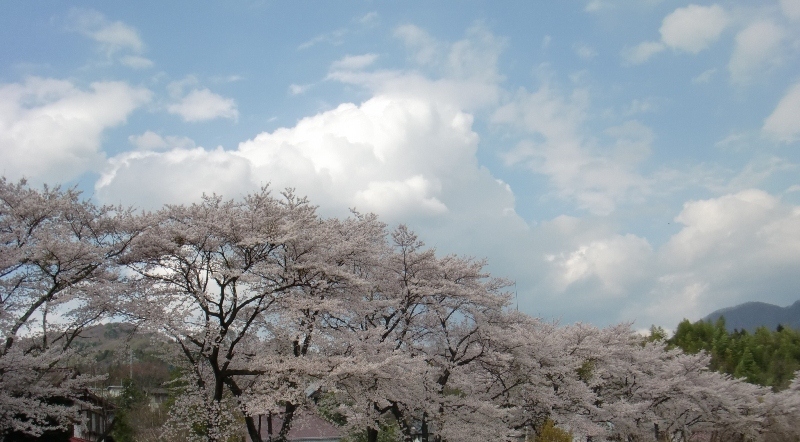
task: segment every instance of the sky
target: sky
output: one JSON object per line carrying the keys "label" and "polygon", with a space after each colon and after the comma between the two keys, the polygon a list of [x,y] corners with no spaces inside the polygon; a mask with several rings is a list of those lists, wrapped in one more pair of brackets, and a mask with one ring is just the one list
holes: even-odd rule
{"label": "sky", "polygon": [[626,321],[641,330],[656,324],[672,330],[682,318],[696,320],[717,309],[755,300],[786,306],[800,298],[800,0],[701,2],[644,0],[532,1],[351,1],[347,2],[234,0],[226,2],[58,2],[3,2],[0,12],[0,174],[13,181],[76,187],[97,203],[156,209],[167,203],[191,203],[212,192],[235,199],[268,185],[275,193],[293,187],[328,217],[346,217],[351,209],[376,213],[391,226],[406,224],[439,253],[485,258],[491,275],[510,279],[520,311],[563,323],[588,322],[602,326]]}

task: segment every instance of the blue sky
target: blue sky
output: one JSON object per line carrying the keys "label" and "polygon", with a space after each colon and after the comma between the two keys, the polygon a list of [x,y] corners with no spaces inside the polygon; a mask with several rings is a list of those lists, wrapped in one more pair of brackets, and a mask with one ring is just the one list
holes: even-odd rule
{"label": "blue sky", "polygon": [[3,175],[15,181],[25,176],[31,183],[75,185],[97,201],[149,209],[165,203],[194,202],[205,192],[237,197],[268,183],[277,190],[292,186],[309,197],[325,216],[345,216],[350,208],[374,212],[391,225],[406,223],[439,251],[487,258],[492,274],[515,280],[520,310],[565,322],[586,321],[601,325],[633,320],[638,329],[655,323],[672,329],[683,317],[695,320],[716,309],[755,299],[785,306],[800,298],[800,1],[697,3],[656,1],[514,2],[281,2],[244,0],[227,2],[19,2],[3,4],[0,20],[0,156]]}

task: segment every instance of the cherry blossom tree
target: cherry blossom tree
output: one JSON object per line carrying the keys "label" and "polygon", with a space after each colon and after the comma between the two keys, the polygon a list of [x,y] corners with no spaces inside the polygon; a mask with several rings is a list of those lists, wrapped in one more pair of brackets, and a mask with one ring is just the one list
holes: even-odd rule
{"label": "cherry blossom tree", "polygon": [[[400,226],[391,235],[392,250],[374,271],[374,285],[352,325],[357,337],[352,353],[372,358],[372,362],[363,365],[369,368],[340,373],[341,378],[337,387],[346,393],[350,420],[364,423],[368,428],[368,440],[375,440],[381,415],[389,414],[398,424],[405,441],[417,434],[424,440],[479,440],[483,431],[489,432],[487,422],[502,423],[495,405],[484,396],[479,396],[468,378],[480,360],[491,357],[490,325],[503,311],[509,298],[500,291],[508,282],[488,276],[483,270],[484,262],[453,256],[437,257],[434,250],[424,248],[424,244],[404,226]],[[391,364],[375,363],[376,360],[396,361]]]}
{"label": "cherry blossom tree", "polygon": [[767,430],[770,415],[775,415],[774,394],[767,389],[708,370],[709,357],[705,354],[687,355],[676,349],[667,349],[663,341],[645,342],[626,325],[621,325],[599,329],[587,326],[573,327],[572,341],[580,345],[574,346],[584,363],[579,371],[579,376],[592,391],[595,400],[582,402],[587,416],[601,432],[576,431],[581,434],[614,440],[689,440],[693,434],[702,434],[717,440],[760,440]]}
{"label": "cherry blossom tree", "polygon": [[795,379],[787,390],[778,393],[708,370],[709,358],[704,352],[689,356],[657,339],[645,340],[626,324],[600,328],[585,324],[559,325],[510,310],[505,281],[487,274],[484,261],[452,255],[438,256],[403,225],[390,232],[375,216],[355,213],[346,219],[323,219],[309,203],[289,190],[274,198],[266,188],[236,201],[209,195],[196,204],[167,206],[151,214],[94,205],[81,199],[77,191],[45,187],[42,191],[0,180],[0,440],[11,431],[35,436],[77,421],[81,395],[91,379],[77,373],[71,345],[85,327],[116,315],[139,321],[174,344],[168,357],[184,374],[173,386],[177,394],[168,431],[195,440],[221,441],[242,435],[241,417],[251,440],[261,442],[258,416],[277,417],[272,441],[285,441],[296,415],[314,406],[319,394],[331,400],[351,431],[366,431],[368,442],[376,442],[382,424],[395,423],[404,442],[418,438],[425,442],[511,440],[557,426],[585,440],[686,441],[699,436],[714,440],[791,440],[799,436],[794,424],[800,416],[800,380]]}
{"label": "cherry blossom tree", "polygon": [[598,331],[580,324],[565,327],[515,312],[508,315],[507,324],[501,331],[503,338],[494,340],[503,346],[495,352],[496,358],[483,363],[489,376],[486,386],[487,391],[495,402],[507,411],[507,425],[521,435],[538,433],[547,422],[557,423],[581,434],[592,435],[604,434],[604,429],[593,422],[590,418],[597,397],[581,377],[590,354],[596,351],[588,340]]}
{"label": "cherry blossom tree", "polygon": [[85,327],[116,313],[116,300],[126,292],[126,285],[116,265],[116,259],[126,250],[137,229],[131,229],[132,213],[111,207],[98,207],[81,199],[78,191],[44,187],[41,191],[30,188],[24,180],[14,185],[0,178],[0,435],[14,431],[36,436],[47,430],[62,428],[77,421],[80,396],[90,379],[79,375],[69,362],[71,345]]}
{"label": "cherry blossom tree", "polygon": [[186,372],[186,401],[183,412],[173,422],[182,423],[185,430],[201,428],[200,439],[223,440],[238,432],[234,420],[220,418],[230,406],[225,404],[229,395],[244,414],[248,433],[253,441],[261,440],[253,415],[262,412],[281,412],[283,425],[278,432],[279,440],[288,434],[294,413],[304,400],[306,387],[320,370],[329,370],[320,354],[323,341],[313,341],[322,320],[343,309],[348,295],[357,292],[358,279],[352,269],[383,235],[383,226],[373,217],[356,217],[348,221],[324,220],[317,216],[314,207],[287,190],[280,198],[273,198],[265,188],[238,201],[225,200],[217,196],[205,197],[201,203],[185,206],[170,206],[150,216],[152,226],[137,239],[128,258],[128,266],[150,284],[142,293],[138,311],[157,329],[171,337],[178,346]]}

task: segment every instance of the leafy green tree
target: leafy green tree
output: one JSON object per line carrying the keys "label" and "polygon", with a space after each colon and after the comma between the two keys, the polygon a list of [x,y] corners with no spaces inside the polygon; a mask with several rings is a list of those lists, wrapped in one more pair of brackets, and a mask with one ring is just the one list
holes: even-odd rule
{"label": "leafy green tree", "polygon": [[746,348],[739,363],[733,375],[740,378],[745,378],[748,382],[755,383],[757,382],[759,375],[758,367],[752,353],[749,348]]}
{"label": "leafy green tree", "polygon": [[134,442],[136,433],[134,425],[137,423],[131,417],[132,411],[146,402],[146,396],[143,390],[135,384],[132,379],[127,379],[123,381],[123,388],[121,393],[116,402],[118,407],[114,420],[111,434],[116,442]]}
{"label": "leafy green tree", "polygon": [[650,331],[649,335],[646,337],[644,342],[648,342],[665,341],[667,340],[667,333],[665,329],[659,326],[652,325],[649,331]]}
{"label": "leafy green tree", "polygon": [[[669,345],[681,348],[684,352],[692,354],[702,351],[706,352],[711,356],[710,369],[738,377],[755,384],[772,387],[776,392],[788,388],[796,372],[800,367],[800,332],[787,327],[780,326],[773,332],[762,326],[752,334],[745,330],[727,331],[724,317],[720,317],[714,324],[701,320],[694,323],[684,320],[679,324],[673,337],[668,340]],[[658,333],[654,328],[650,334]]]}

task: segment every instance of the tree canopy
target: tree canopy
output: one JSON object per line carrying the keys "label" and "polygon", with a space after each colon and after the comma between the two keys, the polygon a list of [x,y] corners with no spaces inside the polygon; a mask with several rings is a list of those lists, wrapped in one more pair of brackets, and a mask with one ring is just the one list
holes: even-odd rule
{"label": "tree canopy", "polygon": [[[0,435],[21,432],[34,436],[79,422],[80,392],[90,388],[90,379],[79,374],[73,342],[87,326],[122,317],[168,345],[161,355],[173,367],[172,398],[164,436],[172,440],[228,441],[247,435],[254,441],[262,441],[261,415],[274,424],[271,441],[285,441],[298,414],[310,411],[337,421],[346,432],[372,442],[392,438],[409,442],[515,440],[525,436],[548,440],[688,440],[696,433],[727,441],[799,436],[793,422],[800,416],[800,384],[790,363],[763,378],[765,355],[792,355],[797,336],[790,331],[757,332],[748,340],[720,333],[718,326],[683,324],[669,343],[657,332],[646,340],[625,324],[602,328],[584,324],[562,325],[521,314],[510,307],[509,282],[486,273],[484,261],[469,257],[437,254],[404,225],[390,229],[374,216],[356,213],[345,219],[323,218],[308,201],[287,190],[276,197],[266,188],[236,201],[210,195],[193,204],[166,206],[153,213],[94,206],[72,190],[38,189],[1,180],[0,185],[0,284],[0,314]],[[129,415],[141,396],[129,382],[120,409]],[[736,377],[710,369],[723,367]]]}

